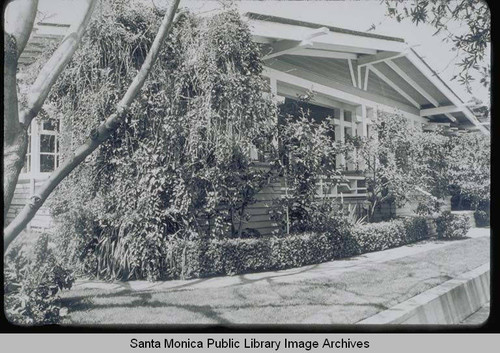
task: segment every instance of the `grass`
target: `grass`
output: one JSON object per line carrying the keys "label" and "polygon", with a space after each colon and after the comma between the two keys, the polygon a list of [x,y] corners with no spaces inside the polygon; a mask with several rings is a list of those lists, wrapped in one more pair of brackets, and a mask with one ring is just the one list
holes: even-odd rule
{"label": "grass", "polygon": [[167,288],[154,284],[147,290],[133,290],[127,282],[122,285],[105,285],[100,289],[90,289],[80,285],[63,294],[63,304],[70,309],[70,315],[62,322],[67,325],[136,324],[223,324],[245,324],[354,323],[412,297],[443,282],[486,263],[489,259],[489,238],[480,238],[458,240],[445,246],[410,256],[376,264],[360,266],[348,271],[322,271],[322,265],[307,266],[292,272],[276,272],[255,276],[246,275],[236,276],[240,279],[222,287],[204,286],[211,279],[202,279],[179,282],[184,284]]}

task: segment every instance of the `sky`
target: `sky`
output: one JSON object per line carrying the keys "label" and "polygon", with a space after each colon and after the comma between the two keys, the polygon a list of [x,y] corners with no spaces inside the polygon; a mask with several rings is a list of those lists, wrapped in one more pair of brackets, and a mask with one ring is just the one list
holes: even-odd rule
{"label": "sky", "polygon": [[[450,79],[460,71],[455,64],[460,61],[456,52],[452,51],[453,44],[444,42],[442,36],[432,36],[435,31],[434,27],[424,24],[415,25],[409,19],[399,23],[395,20],[386,16],[387,9],[385,4],[378,0],[364,0],[359,1],[237,1],[238,8],[243,13],[249,11],[316,23],[360,31],[366,31],[374,24],[376,29],[371,32],[402,38],[422,56],[426,61],[464,101],[469,101],[471,97],[460,83]],[[82,0],[40,0],[39,9],[44,15],[50,18],[50,22],[71,22],[82,7]],[[222,7],[221,3],[225,1],[189,1],[181,0],[181,7],[187,7],[195,12],[207,15]],[[489,102],[488,90],[482,86],[478,77],[472,85],[474,96],[485,103]],[[133,1],[148,3],[160,7],[164,6],[170,2],[167,0],[135,0]],[[459,25],[451,23],[449,27],[458,34],[461,29]],[[490,56],[486,55],[485,62],[490,61]]]}

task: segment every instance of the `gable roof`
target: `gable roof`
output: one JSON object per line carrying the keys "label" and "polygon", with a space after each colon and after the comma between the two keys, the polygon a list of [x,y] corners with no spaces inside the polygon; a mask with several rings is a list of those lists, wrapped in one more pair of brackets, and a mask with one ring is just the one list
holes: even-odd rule
{"label": "gable roof", "polygon": [[316,29],[319,28],[324,27],[328,28],[331,32],[335,32],[349,34],[371,38],[374,38],[388,40],[399,42],[404,42],[404,39],[400,38],[371,33],[352,30],[328,25],[324,25],[316,23],[301,21],[293,19],[269,15],[261,14],[253,12],[247,12],[243,15],[251,19],[266,21],[277,23],[286,24]]}
{"label": "gable roof", "polygon": [[[452,126],[468,129],[476,129],[485,133],[489,133],[466,104],[414,49],[407,45],[404,39],[297,20],[251,12],[244,13],[248,19],[255,40],[262,45],[265,63],[268,67],[286,72],[304,79],[309,79],[346,92],[361,96],[368,94],[375,102],[379,96],[386,102],[400,108],[406,106],[406,111],[437,122],[450,121]],[[338,70],[342,65],[344,73]]]}
{"label": "gable roof", "polygon": [[[413,48],[409,48],[402,38],[357,31],[333,26],[250,12],[243,14],[249,19],[255,40],[261,43],[265,49],[272,51],[273,62],[285,66],[311,72],[315,75],[327,78],[333,83],[336,77],[332,74],[340,70],[344,71],[337,83],[344,89],[355,94],[363,95],[369,93],[383,96],[396,105],[403,104],[433,121],[450,121],[454,124],[468,128],[476,128],[484,132],[488,131],[478,120],[470,108],[464,102]],[[59,23],[39,22],[20,58],[20,64],[31,64],[47,43],[61,40],[69,25]],[[360,78],[367,73],[366,84],[362,87]],[[265,64],[273,67],[268,59]],[[276,52],[277,47],[282,51]],[[352,64],[353,70],[349,72]]]}

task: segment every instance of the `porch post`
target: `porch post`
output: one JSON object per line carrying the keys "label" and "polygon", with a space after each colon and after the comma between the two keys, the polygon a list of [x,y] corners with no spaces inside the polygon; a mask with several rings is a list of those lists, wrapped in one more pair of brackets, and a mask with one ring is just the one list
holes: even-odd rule
{"label": "porch post", "polygon": [[[271,97],[272,101],[276,104],[278,103],[277,94],[278,96],[277,83],[277,79],[273,77],[270,77],[270,81]],[[278,143],[277,136],[274,136],[272,142],[275,148],[278,148]],[[278,123],[278,117],[277,113],[274,117],[274,123],[277,127]]]}
{"label": "porch post", "polygon": [[[367,136],[367,110],[366,105],[362,104],[356,107],[356,123],[357,136],[362,137],[360,138],[365,139]],[[359,169],[364,171],[365,167],[365,163],[363,159],[359,157],[358,161]]]}
{"label": "porch post", "polygon": [[[340,110],[339,125],[335,125],[335,140],[341,143],[344,143],[345,139],[344,120],[344,109],[341,108]],[[343,154],[336,156],[336,167],[338,170],[341,166],[343,170],[345,166],[345,158]]]}

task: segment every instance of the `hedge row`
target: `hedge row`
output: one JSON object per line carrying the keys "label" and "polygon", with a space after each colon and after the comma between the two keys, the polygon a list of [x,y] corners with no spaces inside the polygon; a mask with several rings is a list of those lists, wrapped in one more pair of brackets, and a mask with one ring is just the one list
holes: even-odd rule
{"label": "hedge row", "polygon": [[420,217],[394,220],[388,222],[367,224],[355,227],[349,230],[317,233],[309,233],[279,237],[270,237],[254,239],[237,239],[213,240],[204,245],[198,241],[175,241],[168,244],[167,274],[169,278],[185,278],[202,277],[218,275],[229,275],[253,272],[285,269],[324,262],[356,255],[363,253],[396,247],[427,238],[428,232],[426,220]]}

